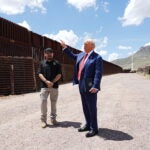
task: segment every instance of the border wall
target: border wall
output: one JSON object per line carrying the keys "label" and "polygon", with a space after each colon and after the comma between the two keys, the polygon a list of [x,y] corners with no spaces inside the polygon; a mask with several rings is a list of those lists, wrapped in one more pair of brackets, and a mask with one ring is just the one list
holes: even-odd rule
{"label": "border wall", "polygon": [[[64,82],[68,82],[72,80],[74,69],[74,61],[63,53],[60,45],[58,42],[28,30],[27,29],[16,24],[3,18],[0,18],[0,95],[19,94],[32,92],[37,91],[40,89],[40,82],[37,73],[39,63],[43,58],[44,60],[44,52],[43,50],[48,47],[54,48],[55,52],[55,59],[57,59],[62,65],[63,78]],[[106,75],[123,72],[122,68],[118,66],[104,60],[104,73],[102,74]],[[75,53],[80,53],[81,51],[71,47],[69,48]]]}

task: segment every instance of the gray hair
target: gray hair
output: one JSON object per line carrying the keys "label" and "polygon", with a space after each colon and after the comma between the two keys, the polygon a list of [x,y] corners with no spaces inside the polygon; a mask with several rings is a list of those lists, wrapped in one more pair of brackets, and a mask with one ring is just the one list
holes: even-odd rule
{"label": "gray hair", "polygon": [[86,43],[91,43],[95,49],[95,41],[91,39],[87,39],[83,42]]}

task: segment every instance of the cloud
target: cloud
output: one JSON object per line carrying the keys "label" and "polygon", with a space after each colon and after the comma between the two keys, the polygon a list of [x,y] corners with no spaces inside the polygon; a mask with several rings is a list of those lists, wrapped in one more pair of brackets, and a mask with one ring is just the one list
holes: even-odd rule
{"label": "cloud", "polygon": [[110,12],[109,11],[108,6],[109,6],[109,2],[105,1],[101,1],[101,6],[106,13]]}
{"label": "cloud", "polygon": [[90,33],[85,32],[83,35],[82,40],[83,38],[83,42],[84,41],[88,39],[92,39],[92,34]]}
{"label": "cloud", "polygon": [[96,4],[96,0],[67,0],[67,3],[73,6],[77,9],[79,10],[77,11],[81,11],[86,8],[93,7],[96,9],[97,9]]}
{"label": "cloud", "polygon": [[98,53],[102,56],[105,56],[109,53],[105,50],[100,50]]}
{"label": "cloud", "polygon": [[121,22],[122,20],[122,25],[124,26],[135,25],[139,25],[143,22],[145,18],[150,18],[150,0],[130,0],[125,10],[123,17],[119,18],[118,18]]}
{"label": "cloud", "polygon": [[150,41],[148,44],[147,42],[144,46],[144,47],[149,46],[150,46]]}
{"label": "cloud", "polygon": [[[106,36],[102,38],[98,39],[96,39],[92,38],[91,34],[86,34],[86,37],[85,35],[84,40],[89,39],[93,39],[95,43],[96,47],[95,46],[95,51],[101,55],[102,56],[108,55],[106,54],[109,53],[105,50],[103,50],[101,49],[107,47],[108,41],[108,37]],[[83,50],[83,44],[81,49]]]}
{"label": "cloud", "polygon": [[117,48],[121,50],[129,50],[133,48],[130,46],[125,46],[119,45]]}
{"label": "cloud", "polygon": [[108,43],[108,37],[106,35],[104,38],[100,39],[95,39],[96,45],[97,45],[97,49],[100,49],[106,47]]}
{"label": "cloud", "polygon": [[138,51],[131,51],[133,52],[129,52],[127,55],[129,56],[134,54]]}
{"label": "cloud", "polygon": [[56,34],[46,34],[42,35],[52,39],[57,41],[60,42],[60,40],[66,41],[65,42],[66,44],[70,46],[78,49],[83,51],[84,47],[84,41],[88,40],[86,39],[91,39],[95,42],[96,46],[95,51],[101,55],[104,56],[108,54],[109,53],[105,50],[102,50],[102,48],[106,47],[108,42],[108,37],[105,36],[105,37],[99,39],[93,38],[92,39],[92,34],[90,33],[85,32],[82,37],[78,37],[74,32],[73,30],[68,30],[70,31],[65,30],[61,30]]}
{"label": "cloud", "polygon": [[[103,48],[107,46],[108,42],[108,37],[106,36],[102,38],[92,38],[92,34],[90,33],[86,33],[88,32],[84,33],[84,36],[80,39],[83,39],[83,42],[88,39],[92,39],[95,43],[96,47],[95,46],[95,51],[97,51],[99,53],[102,49]],[[82,43],[81,51],[82,49],[83,51],[83,47],[84,47]]]}
{"label": "cloud", "polygon": [[29,30],[31,30],[31,28],[27,22],[27,21],[24,20],[22,23],[17,23],[20,25],[28,29]]}
{"label": "cloud", "polygon": [[118,53],[111,53],[110,55],[109,53],[108,60],[108,61],[112,61],[118,59],[119,55]]}
{"label": "cloud", "polygon": [[103,30],[103,26],[101,26],[96,32],[96,34],[98,34],[102,32]]}
{"label": "cloud", "polygon": [[31,11],[41,11],[42,13],[46,12],[46,8],[43,5],[43,3],[47,1],[48,0],[19,0],[21,1],[17,0],[1,0],[0,3],[0,13],[3,13],[9,15],[14,15],[21,14],[25,12],[26,8],[30,8]]}
{"label": "cloud", "polygon": [[56,34],[44,34],[44,36],[46,36],[59,42],[61,41],[59,40],[63,40],[67,45],[73,46],[71,47],[76,47],[77,43],[79,39],[77,35],[71,30],[69,31],[65,30],[61,30]]}
{"label": "cloud", "polygon": [[81,38],[80,37],[80,41],[82,41],[81,46],[79,49],[83,51],[84,51],[84,42],[89,39],[91,39],[95,42],[96,41],[92,38],[92,34],[90,33],[85,32]]}

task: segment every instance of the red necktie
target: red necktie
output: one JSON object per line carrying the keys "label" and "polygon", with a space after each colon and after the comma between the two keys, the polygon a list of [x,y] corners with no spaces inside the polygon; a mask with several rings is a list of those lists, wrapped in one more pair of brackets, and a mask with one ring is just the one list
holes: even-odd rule
{"label": "red necktie", "polygon": [[81,61],[79,65],[78,78],[78,80],[80,80],[81,74],[82,71],[85,63],[86,57],[87,59],[88,54],[85,54]]}

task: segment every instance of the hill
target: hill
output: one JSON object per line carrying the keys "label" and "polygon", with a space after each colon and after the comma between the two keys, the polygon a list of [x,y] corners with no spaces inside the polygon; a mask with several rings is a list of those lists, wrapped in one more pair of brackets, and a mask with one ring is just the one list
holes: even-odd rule
{"label": "hill", "polygon": [[111,62],[113,63],[120,66],[124,69],[138,70],[136,69],[143,67],[150,66],[150,44],[149,46],[141,47],[137,52],[130,56],[126,58],[120,59],[118,59]]}

